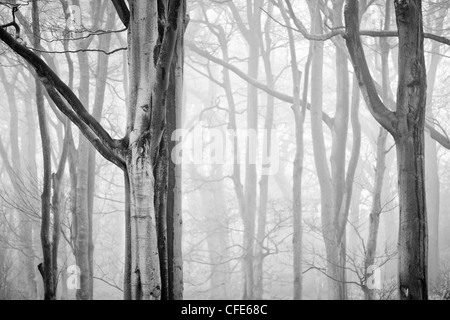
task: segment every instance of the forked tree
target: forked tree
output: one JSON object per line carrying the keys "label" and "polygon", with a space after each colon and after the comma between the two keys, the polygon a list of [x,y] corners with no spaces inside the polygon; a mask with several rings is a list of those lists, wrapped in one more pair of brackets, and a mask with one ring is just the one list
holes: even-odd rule
{"label": "forked tree", "polygon": [[398,62],[398,81],[396,110],[392,111],[385,105],[379,96],[366,61],[359,33],[358,0],[348,0],[345,11],[346,32],[344,36],[359,84],[369,110],[374,117],[393,137],[396,143],[398,175],[399,209],[400,214],[398,255],[399,259],[398,277],[399,295],[401,300],[428,299],[427,276],[427,252],[428,248],[427,223],[424,173],[424,137],[427,88],[425,59],[424,58],[424,39],[422,15],[422,0],[398,0],[394,1],[399,43]]}
{"label": "forked tree", "polygon": [[121,139],[114,139],[88,111],[88,106],[83,105],[79,98],[34,51],[20,43],[4,28],[0,28],[0,39],[34,68],[37,75],[54,103],[79,129],[100,154],[123,170],[125,178],[125,193],[126,249],[124,299],[181,299],[183,286],[181,252],[181,209],[179,201],[181,192],[179,183],[180,171],[169,159],[173,145],[170,138],[177,125],[177,115],[181,107],[181,96],[183,61],[183,37],[186,24],[186,0],[161,0],[155,1],[139,0],[129,1],[128,6],[124,0],[112,0],[120,19],[128,29],[128,53],[130,96],[127,112],[126,135]]}

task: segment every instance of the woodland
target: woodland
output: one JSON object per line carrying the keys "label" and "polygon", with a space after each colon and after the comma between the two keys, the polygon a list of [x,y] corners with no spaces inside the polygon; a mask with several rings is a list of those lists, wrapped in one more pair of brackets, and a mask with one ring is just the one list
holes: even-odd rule
{"label": "woodland", "polygon": [[450,165],[450,88],[450,1],[439,0],[0,0],[0,300],[450,300]]}

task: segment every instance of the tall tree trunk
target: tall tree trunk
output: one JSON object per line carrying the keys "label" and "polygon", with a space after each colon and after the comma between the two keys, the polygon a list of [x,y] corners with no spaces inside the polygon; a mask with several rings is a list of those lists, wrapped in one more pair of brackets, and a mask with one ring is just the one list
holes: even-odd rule
{"label": "tall tree trunk", "polygon": [[158,44],[158,20],[145,18],[149,15],[157,15],[158,3],[152,2],[138,1],[130,4],[130,10],[131,18],[129,28],[130,99],[131,99],[128,119],[130,136],[130,152],[127,157],[127,168],[130,181],[130,196],[131,250],[131,291],[132,299],[139,300],[161,299],[161,282],[158,247],[157,243],[156,214],[154,205],[155,188],[154,190],[155,181],[153,173],[153,167],[156,160],[150,150],[150,142],[152,138],[147,130],[149,112],[153,107],[162,109],[163,105],[156,105],[159,101],[151,100],[153,87],[155,83],[156,66],[153,62],[156,54],[152,49]]}
{"label": "tall tree trunk", "polygon": [[[93,198],[88,195],[95,190],[91,190],[94,184],[93,177],[89,172],[90,158],[90,145],[87,139],[82,135],[80,135],[78,146],[76,198],[76,215],[77,219],[76,228],[76,260],[77,264],[80,269],[80,289],[77,289],[77,299],[84,300],[93,300],[93,241],[92,218]],[[80,80],[78,89],[80,101],[88,111],[90,107],[90,74],[89,57],[86,51],[93,37],[89,37],[77,42],[77,56],[79,64]],[[91,13],[92,28],[98,28],[98,24],[103,14],[100,1],[96,2],[92,2]],[[80,6],[79,0],[72,0],[74,5]]]}
{"label": "tall tree trunk", "polygon": [[293,300],[302,300],[303,279],[302,274],[302,188],[301,188],[303,168],[304,146],[304,123],[308,97],[309,81],[313,50],[311,43],[309,49],[308,58],[305,67],[303,94],[303,104],[300,95],[300,91],[301,73],[298,69],[297,62],[297,55],[295,45],[295,40],[293,32],[290,27],[291,23],[283,3],[279,0],[278,3],[281,13],[285,22],[288,27],[289,46],[291,59],[291,67],[293,86],[293,103],[292,108],[295,121],[295,132],[296,150],[293,167],[293,184],[292,189],[293,209],[293,273],[294,277],[293,286]]}
{"label": "tall tree trunk", "polygon": [[428,241],[427,230],[427,218],[424,175],[424,130],[427,82],[424,55],[424,45],[422,11],[422,1],[416,0],[408,3],[401,1],[395,1],[397,22],[399,33],[399,82],[397,94],[397,113],[400,121],[398,129],[398,134],[395,138],[396,143],[399,187],[400,221],[399,240],[399,292],[401,300],[422,299],[428,299],[427,266]]}
{"label": "tall tree trunk", "polygon": [[[243,299],[253,299],[255,287],[254,270],[254,254],[255,232],[257,185],[256,158],[257,148],[256,141],[251,137],[255,137],[258,130],[258,89],[252,85],[248,83],[247,96],[247,129],[248,135],[246,144],[245,179],[245,185],[244,190],[246,206],[246,211],[244,219],[244,243],[243,247],[244,253],[244,260],[245,287]],[[257,40],[253,43],[249,43],[248,75],[253,78],[257,78],[259,71],[259,46]]]}
{"label": "tall tree trunk", "polygon": [[[129,145],[126,160],[126,165],[130,179],[131,257],[131,294],[133,299],[160,299],[162,286],[161,270],[158,246],[158,232],[156,200],[156,196],[160,190],[154,190],[164,176],[154,174],[154,170],[160,160],[163,165],[167,158],[160,150],[161,144],[167,145],[164,141],[164,129],[167,120],[166,116],[167,108],[166,101],[174,51],[181,50],[183,46],[176,45],[180,30],[183,26],[184,1],[171,2],[169,8],[161,3],[142,1],[138,1],[130,4],[129,46],[130,82],[130,104],[127,131]],[[176,249],[177,260],[174,268],[179,268],[179,235],[175,234],[171,241]],[[180,299],[180,280],[179,275],[174,273],[177,277],[172,280],[176,281],[176,295]],[[174,230],[180,230],[178,215],[173,226]],[[145,19],[157,15],[160,19]],[[184,53],[177,52],[178,57]]]}
{"label": "tall tree trunk", "polygon": [[394,2],[396,15],[399,43],[398,65],[399,71],[396,108],[395,113],[389,110],[379,98],[368,67],[360,40],[358,21],[358,2],[354,0],[348,0],[345,13],[346,21],[346,40],[355,71],[369,110],[378,122],[392,134],[396,143],[397,155],[399,202],[400,220],[398,248],[398,286],[399,298],[403,300],[428,300],[427,262],[428,256],[428,244],[426,202],[424,172],[424,133],[427,85],[424,54],[424,40],[422,14],[422,4],[421,0],[402,1],[398,0]]}
{"label": "tall tree trunk", "polygon": [[126,300],[132,300],[131,274],[132,262],[131,241],[131,203],[130,184],[130,180],[126,169],[124,172],[125,199],[125,215],[124,220],[125,230],[125,252],[124,273],[124,277],[123,290],[124,294],[123,299]]}
{"label": "tall tree trunk", "polygon": [[[22,149],[26,155],[23,164],[29,174],[28,181],[30,181],[30,185],[36,184],[38,180],[36,157],[37,152],[36,147],[36,137],[37,129],[36,131],[35,112],[26,112],[25,119],[26,117],[26,124],[25,137],[22,137],[23,145]],[[36,254],[40,241],[37,239],[39,226],[37,222],[35,222],[28,218],[24,223],[24,227],[23,234],[28,252],[27,254],[28,258],[26,264],[27,268],[28,278],[31,284],[31,297],[37,297],[38,287],[36,280],[36,265],[32,256]],[[31,201],[34,208],[38,208],[38,203],[35,199]],[[30,105],[27,101],[24,106]]]}
{"label": "tall tree trunk", "polygon": [[[77,299],[82,300],[91,300],[90,294],[91,274],[89,259],[89,246],[90,232],[88,208],[88,193],[87,195],[89,156],[89,143],[83,135],[80,136],[77,153],[77,161],[76,198],[76,202],[75,213],[77,221],[76,225],[75,254],[77,266],[80,268],[80,289],[77,289]],[[80,63],[80,86],[79,91],[81,100],[84,105],[89,105],[89,66],[84,53],[79,53]]]}
{"label": "tall tree trunk", "polygon": [[[339,257],[339,246],[334,243],[334,239],[335,227],[332,219],[335,207],[334,203],[335,197],[329,195],[333,195],[333,187],[330,173],[328,165],[323,130],[322,118],[323,98],[323,42],[319,41],[315,41],[311,43],[313,50],[313,56],[311,68],[311,125],[314,157],[321,193],[321,205],[322,231],[325,243],[326,251],[328,283],[329,283],[329,299],[338,299],[342,286],[340,282]],[[312,20],[311,30],[313,35],[322,33],[322,21],[317,3],[308,1]]]}
{"label": "tall tree trunk", "polygon": [[[93,285],[93,268],[94,254],[93,231],[93,222],[94,200],[95,190],[96,152],[93,146],[91,144],[89,148],[88,171],[87,196],[89,223],[89,246],[88,250],[89,265],[91,276],[89,279],[89,295],[92,300],[94,296]],[[108,74],[109,58],[111,56],[99,51],[97,60],[96,79],[95,89],[96,88],[92,115],[99,123],[102,115]],[[108,5],[106,16],[105,30],[112,30],[114,26],[116,14],[113,6],[110,2]],[[112,36],[111,32],[99,37],[98,49],[108,53],[109,50]]]}
{"label": "tall tree trunk", "polygon": [[[44,282],[44,300],[56,300],[56,289],[53,264],[56,260],[52,259],[53,254],[58,252],[52,252],[52,242],[50,230],[51,222],[51,144],[44,105],[44,97],[42,85],[36,76],[36,102],[37,106],[43,157],[43,167],[44,171],[43,182],[43,189],[41,197],[41,235],[40,233],[43,255],[43,265],[40,269]],[[32,5],[33,25],[34,43],[34,47],[38,49],[40,42],[40,33],[39,10],[37,0],[33,0]]]}
{"label": "tall tree trunk", "polygon": [[172,136],[176,130],[183,127],[183,97],[184,53],[184,35],[189,21],[186,15],[186,5],[184,2],[181,13],[183,26],[178,32],[177,40],[171,70],[171,80],[169,86],[169,90],[167,104],[167,123],[168,149],[171,160],[168,165],[167,225],[168,262],[169,300],[183,300],[183,271],[182,248],[182,165],[174,162],[173,153],[175,149],[175,142]]}
{"label": "tall tree trunk", "polygon": [[[388,133],[382,126],[380,130],[377,140],[375,176],[372,194],[372,207],[369,219],[369,234],[366,246],[365,259],[366,282],[368,277],[367,273],[369,269],[375,270],[373,267],[375,262],[378,238],[378,232],[383,205],[382,200],[382,195],[386,165],[386,144]],[[390,88],[389,71],[389,44],[386,38],[380,38],[381,65],[382,71],[382,96],[384,104],[388,104]],[[384,30],[387,31],[390,29],[391,11],[391,0],[386,0],[385,15]],[[365,285],[364,292],[366,300],[374,300],[376,296],[375,288]]]}
{"label": "tall tree trunk", "polygon": [[[332,247],[326,250],[333,251],[332,256],[336,256],[336,261],[332,258],[329,262],[329,267],[333,269],[332,273],[335,280],[334,285],[334,298],[340,300],[347,300],[346,269],[346,234],[345,230],[346,220],[340,226],[341,216],[347,216],[349,208],[344,197],[351,197],[351,187],[346,187],[346,149],[349,118],[349,74],[348,69],[347,54],[343,48],[343,41],[340,37],[335,40],[338,44],[336,47],[336,109],[332,131],[332,138],[333,140],[330,161],[331,165],[331,176],[333,187],[333,203],[334,207],[333,222],[335,230],[330,232],[334,233]],[[333,28],[339,28],[343,26],[342,15],[344,0],[333,1]],[[353,179],[349,182],[353,185]],[[344,231],[339,230],[344,227]],[[350,195],[346,194],[349,190]],[[330,260],[331,257],[326,258]]]}
{"label": "tall tree trunk", "polygon": [[[272,148],[276,148],[279,146],[272,146],[272,133],[274,118],[274,97],[268,93],[267,98],[267,107],[262,146],[263,150],[260,183],[260,190],[257,231],[256,236],[255,257],[254,276],[255,286],[254,299],[260,300],[263,299],[263,278],[264,274],[263,265],[266,255],[264,251],[264,243],[266,236],[267,212],[267,207],[269,192],[269,180],[271,172]],[[271,48],[272,44],[270,32],[271,24],[271,19],[267,19],[264,28],[265,49],[263,43],[263,35],[261,29],[258,36],[260,44],[266,77],[267,84],[270,88],[275,86],[275,79],[272,71],[271,54]],[[269,3],[268,13],[271,14],[273,10],[273,4]]]}

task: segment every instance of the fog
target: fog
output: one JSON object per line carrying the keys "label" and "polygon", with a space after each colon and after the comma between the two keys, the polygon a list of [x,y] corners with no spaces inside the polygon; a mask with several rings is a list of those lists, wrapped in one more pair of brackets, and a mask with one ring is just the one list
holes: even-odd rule
{"label": "fog", "polygon": [[450,214],[450,162],[450,113],[447,107],[450,84],[448,1],[411,1],[402,7],[402,1],[378,0],[224,0],[149,1],[67,0],[0,1],[0,293],[0,300],[120,300],[124,299],[201,300],[441,300],[450,298]]}

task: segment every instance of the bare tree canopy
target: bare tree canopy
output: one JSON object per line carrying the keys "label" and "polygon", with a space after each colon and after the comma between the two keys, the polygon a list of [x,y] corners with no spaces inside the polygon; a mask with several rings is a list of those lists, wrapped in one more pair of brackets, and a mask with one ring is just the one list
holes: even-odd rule
{"label": "bare tree canopy", "polygon": [[[234,1],[204,0],[0,0],[0,109],[2,113],[0,131],[0,300],[249,300],[441,300],[450,298],[448,215],[450,184],[450,137],[450,113],[447,108],[450,61],[449,1],[410,0],[238,0]],[[175,314],[216,316],[221,308],[182,304]],[[267,304],[254,303],[244,311],[263,315]],[[241,309],[224,309],[221,314],[243,314]]]}

